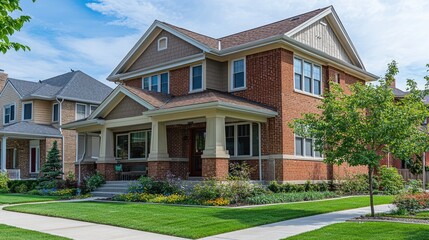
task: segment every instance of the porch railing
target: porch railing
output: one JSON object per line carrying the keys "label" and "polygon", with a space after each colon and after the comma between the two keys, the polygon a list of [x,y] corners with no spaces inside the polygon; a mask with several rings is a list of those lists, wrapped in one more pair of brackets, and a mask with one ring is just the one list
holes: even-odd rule
{"label": "porch railing", "polygon": [[20,180],[20,169],[6,169],[6,171],[8,174],[9,179],[14,180]]}
{"label": "porch railing", "polygon": [[[409,169],[398,169],[399,174],[401,174],[404,180],[407,181],[411,179],[416,179],[423,180],[423,174],[421,174],[415,175],[411,173]],[[429,171],[426,171],[426,183],[428,183],[429,181]]]}

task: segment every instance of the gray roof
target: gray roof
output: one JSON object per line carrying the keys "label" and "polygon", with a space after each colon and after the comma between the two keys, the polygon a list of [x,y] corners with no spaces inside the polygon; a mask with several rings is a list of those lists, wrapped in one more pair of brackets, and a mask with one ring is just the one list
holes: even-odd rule
{"label": "gray roof", "polygon": [[19,122],[8,125],[2,128],[0,128],[0,133],[2,134],[9,135],[7,134],[14,135],[32,136],[51,137],[61,137],[61,133],[58,129],[53,127],[49,125],[38,124],[30,122],[22,121],[23,122]]}
{"label": "gray roof", "polygon": [[403,97],[407,94],[409,93],[404,91],[403,91],[395,87],[391,87],[392,90],[394,95],[396,96],[394,97]]}
{"label": "gray roof", "polygon": [[8,80],[16,89],[23,99],[32,99],[36,98],[49,99],[53,99],[58,98],[99,104],[112,90],[112,89],[99,81],[80,71],[73,71],[41,81],[35,82],[10,78]]}

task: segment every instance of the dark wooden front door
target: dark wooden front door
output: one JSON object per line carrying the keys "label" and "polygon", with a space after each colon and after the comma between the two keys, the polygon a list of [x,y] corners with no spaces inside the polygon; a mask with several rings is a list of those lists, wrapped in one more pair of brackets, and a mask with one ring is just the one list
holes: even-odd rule
{"label": "dark wooden front door", "polygon": [[191,148],[189,165],[190,171],[190,176],[201,176],[202,174],[202,163],[201,156],[205,147],[205,142],[206,132],[205,128],[203,129],[192,129],[191,132]]}

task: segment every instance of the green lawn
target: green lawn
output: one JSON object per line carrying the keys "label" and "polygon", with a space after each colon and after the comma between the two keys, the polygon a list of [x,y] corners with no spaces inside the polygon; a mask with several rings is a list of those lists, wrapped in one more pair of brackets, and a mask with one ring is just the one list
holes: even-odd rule
{"label": "green lawn", "polygon": [[332,225],[316,230],[291,237],[287,238],[287,240],[341,240],[345,239],[350,240],[364,240],[368,239],[375,240],[424,240],[429,239],[429,225],[412,224],[377,222],[365,222],[361,223],[351,222],[346,222]]}
{"label": "green lawn", "polygon": [[391,217],[400,218],[411,218],[425,220],[429,220],[429,211],[421,211],[423,212],[418,212],[414,215],[398,215],[393,213],[393,214],[388,213],[380,214],[378,215],[381,216]]}
{"label": "green lawn", "polygon": [[0,205],[3,204],[15,204],[20,203],[37,202],[48,201],[57,200],[58,198],[59,197],[45,196],[26,195],[24,194],[0,194]]}
{"label": "green lawn", "polygon": [[[276,205],[241,209],[225,208],[192,207],[150,204],[83,202],[56,203],[15,206],[6,207],[7,210],[44,215],[68,218],[90,222],[100,223],[141,230],[189,238],[198,238],[275,222],[296,218],[342,210],[368,206],[369,202],[369,197],[363,196],[332,200]],[[375,204],[385,204],[390,203],[394,198],[390,196],[375,196]]]}
{"label": "green lawn", "polygon": [[22,229],[5,225],[0,224],[0,239],[15,240],[29,240],[27,239],[36,240],[58,240],[69,239],[57,236],[47,234],[29,230]]}

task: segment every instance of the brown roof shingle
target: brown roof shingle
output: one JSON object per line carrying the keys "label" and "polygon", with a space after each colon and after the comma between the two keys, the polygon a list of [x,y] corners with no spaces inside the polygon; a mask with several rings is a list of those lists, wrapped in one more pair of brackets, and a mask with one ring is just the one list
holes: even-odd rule
{"label": "brown roof shingle", "polygon": [[166,103],[171,99],[171,96],[166,94],[150,91],[123,85],[124,88],[128,90],[132,93],[144,100],[156,108],[158,108],[162,106]]}

